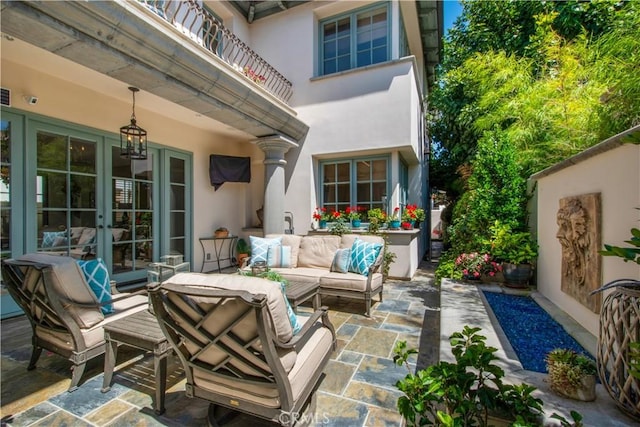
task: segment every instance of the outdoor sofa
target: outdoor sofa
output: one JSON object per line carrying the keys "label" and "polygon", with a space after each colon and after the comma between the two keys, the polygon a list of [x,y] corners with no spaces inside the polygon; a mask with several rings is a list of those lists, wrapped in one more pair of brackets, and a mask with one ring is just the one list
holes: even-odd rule
{"label": "outdoor sofa", "polygon": [[[378,295],[382,302],[383,280],[381,269],[384,253],[384,239],[379,236],[355,234],[335,235],[311,235],[271,234],[262,239],[251,236],[252,254],[250,265],[261,259],[265,259],[270,269],[278,273],[286,280],[296,282],[311,282],[318,283],[321,296],[334,296],[359,299],[364,300],[366,306],[365,315],[370,316],[371,303],[373,296]],[[377,252],[365,253],[367,259],[356,268],[352,264],[356,254],[353,249],[363,247],[378,247]],[[353,246],[357,239],[361,243]],[[256,241],[261,244],[256,246]],[[249,266],[244,270],[250,270]]]}

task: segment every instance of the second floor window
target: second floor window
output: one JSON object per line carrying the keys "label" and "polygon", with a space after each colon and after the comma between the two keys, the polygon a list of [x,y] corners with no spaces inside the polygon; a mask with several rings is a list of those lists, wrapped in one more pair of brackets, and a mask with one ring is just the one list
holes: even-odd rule
{"label": "second floor window", "polygon": [[372,8],[360,9],[351,13],[323,20],[320,24],[321,55],[320,74],[325,75],[387,61],[389,57],[389,19],[388,4],[382,4]]}

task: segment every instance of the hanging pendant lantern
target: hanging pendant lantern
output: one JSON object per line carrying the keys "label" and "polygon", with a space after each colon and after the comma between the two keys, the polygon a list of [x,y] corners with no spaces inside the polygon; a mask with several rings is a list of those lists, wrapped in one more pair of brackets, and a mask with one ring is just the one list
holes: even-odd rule
{"label": "hanging pendant lantern", "polygon": [[127,88],[132,92],[133,99],[132,116],[131,114],[130,124],[120,127],[120,141],[121,157],[125,158],[129,158],[133,160],[142,160],[147,159],[147,131],[137,125],[135,114],[135,93],[139,91],[139,89],[135,87],[131,87]]}

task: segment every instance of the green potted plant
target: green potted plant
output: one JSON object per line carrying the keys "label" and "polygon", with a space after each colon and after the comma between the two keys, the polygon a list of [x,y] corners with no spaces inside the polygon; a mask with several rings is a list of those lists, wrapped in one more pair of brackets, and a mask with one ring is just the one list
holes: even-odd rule
{"label": "green potted plant", "polygon": [[465,326],[462,331],[451,335],[450,340],[455,363],[441,361],[413,374],[408,363],[409,356],[418,352],[414,349],[407,349],[405,341],[399,341],[394,349],[394,360],[397,365],[406,365],[410,373],[403,379],[398,381],[396,385],[403,394],[398,400],[398,409],[408,426],[436,425],[455,426],[481,426],[496,425],[496,418],[503,421],[507,420],[518,425],[541,425],[542,401],[531,394],[536,390],[533,386],[524,383],[518,385],[506,384],[502,381],[505,373],[495,362],[497,349],[486,345],[486,337],[478,334],[481,329]]}
{"label": "green potted plant", "polygon": [[401,224],[400,217],[400,209],[399,207],[395,207],[392,214],[390,215],[389,220],[389,227],[392,229],[396,229],[396,230],[400,228],[400,222]]}
{"label": "green potted plant", "polygon": [[496,221],[495,225],[491,227],[492,237],[490,243],[490,251],[492,256],[497,260],[502,261],[502,271],[507,285],[514,287],[527,287],[533,271],[533,266],[537,258],[538,252],[538,246],[528,231],[521,232],[515,231],[507,224],[503,224]]}
{"label": "green potted plant", "polygon": [[387,223],[387,214],[382,209],[378,208],[373,208],[375,209],[370,209],[367,213],[367,218],[369,222],[369,232],[375,233],[379,231],[379,229]]}
{"label": "green potted plant", "polygon": [[571,349],[559,348],[548,352],[545,359],[548,373],[548,380],[551,390],[562,396],[581,401],[593,401],[596,397],[595,387],[596,383],[596,375],[597,371],[595,362],[590,358],[584,355],[577,353]]}
{"label": "green potted plant", "polygon": [[251,255],[251,251],[250,246],[245,239],[241,238],[237,240],[236,249],[236,256],[238,264],[241,268],[244,264],[246,259],[248,259]]}
{"label": "green potted plant", "polygon": [[343,216],[349,219],[353,228],[359,228],[361,225],[362,216],[363,208],[357,206],[355,207],[347,207]]}

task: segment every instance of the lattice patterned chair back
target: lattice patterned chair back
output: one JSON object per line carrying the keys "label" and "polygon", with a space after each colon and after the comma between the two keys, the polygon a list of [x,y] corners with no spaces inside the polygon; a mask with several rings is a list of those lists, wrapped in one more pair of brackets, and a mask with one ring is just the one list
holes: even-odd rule
{"label": "lattice patterned chair back", "polygon": [[105,352],[105,345],[103,325],[149,307],[145,290],[134,294],[120,294],[112,299],[113,313],[105,317],[100,310],[101,305],[92,292],[75,260],[70,257],[45,254],[28,254],[16,259],[2,260],[2,278],[10,294],[27,316],[32,326],[32,354],[27,370],[34,370],[43,348],[69,359],[73,364],[73,371],[69,392],[76,390],[88,360],[101,355]]}
{"label": "lattice patterned chair back", "polygon": [[150,290],[152,305],[163,331],[181,359],[187,377],[186,392],[189,397],[198,397],[210,402],[210,422],[215,425],[216,406],[220,406],[291,426],[315,389],[335,346],[335,333],[328,319],[326,308],[317,311],[305,322],[302,330],[293,336],[279,283],[258,278],[235,275],[207,275],[195,273],[181,273]]}

